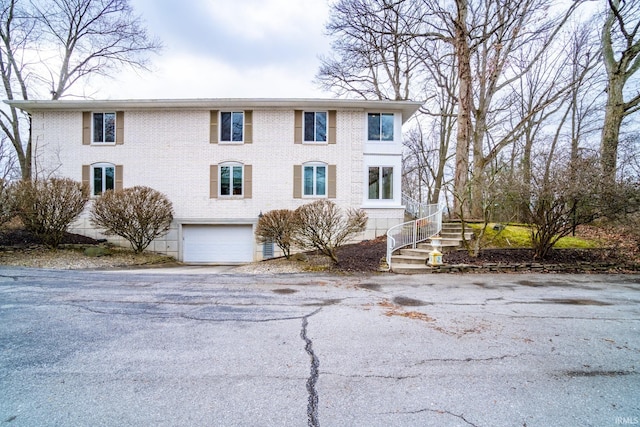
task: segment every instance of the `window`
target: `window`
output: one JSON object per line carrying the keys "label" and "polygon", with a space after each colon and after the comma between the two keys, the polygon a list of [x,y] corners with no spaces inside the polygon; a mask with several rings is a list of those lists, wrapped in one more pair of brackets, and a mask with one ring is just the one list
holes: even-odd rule
{"label": "window", "polygon": [[220,141],[231,142],[242,142],[244,137],[243,127],[244,128],[244,112],[220,112]]}
{"label": "window", "polygon": [[368,141],[394,141],[394,115],[391,113],[368,113]]}
{"label": "window", "polygon": [[116,143],[115,133],[116,112],[111,113],[93,113],[93,136],[92,141],[95,143]]}
{"label": "window", "polygon": [[303,166],[303,196],[326,196],[327,178],[327,169],[326,165],[320,164],[308,164]]}
{"label": "window", "polygon": [[327,112],[304,112],[304,142],[327,142]]}
{"label": "window", "polygon": [[224,164],[220,166],[220,196],[243,196],[243,166],[238,164]]}
{"label": "window", "polygon": [[91,181],[91,194],[94,196],[98,196],[106,191],[115,189],[115,166],[111,164],[102,163],[100,164],[96,164],[92,166]]}
{"label": "window", "polygon": [[393,167],[369,167],[369,186],[368,197],[370,200],[385,199],[393,199]]}

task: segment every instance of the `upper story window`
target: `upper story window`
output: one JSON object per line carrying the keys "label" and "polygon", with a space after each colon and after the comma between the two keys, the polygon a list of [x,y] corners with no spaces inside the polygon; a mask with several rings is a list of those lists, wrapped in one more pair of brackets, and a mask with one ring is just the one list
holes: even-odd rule
{"label": "upper story window", "polygon": [[115,190],[115,165],[107,163],[99,163],[91,166],[91,179],[90,183],[91,187],[91,194],[94,196],[98,196],[109,190]]}
{"label": "upper story window", "polygon": [[318,163],[316,164],[307,164],[303,165],[303,195],[305,196],[326,197],[327,193],[327,166],[324,164]]}
{"label": "upper story window", "polygon": [[219,169],[220,171],[220,196],[243,196],[243,166],[240,164],[222,164]]}
{"label": "upper story window", "polygon": [[369,181],[368,200],[382,200],[393,199],[393,167],[380,167],[376,166],[374,167],[369,167]]}
{"label": "upper story window", "polygon": [[244,139],[244,112],[220,112],[220,142],[242,142]]}
{"label": "upper story window", "polygon": [[84,111],[82,114],[82,145],[103,145],[124,144],[124,127],[125,115],[124,111],[108,112],[96,112]]}
{"label": "upper story window", "polygon": [[103,113],[93,113],[93,132],[92,143],[115,143],[116,139],[116,112],[105,112]]}
{"label": "upper story window", "polygon": [[327,112],[304,112],[304,142],[327,142]]}
{"label": "upper story window", "polygon": [[368,113],[368,141],[394,141],[394,114],[390,113]]}

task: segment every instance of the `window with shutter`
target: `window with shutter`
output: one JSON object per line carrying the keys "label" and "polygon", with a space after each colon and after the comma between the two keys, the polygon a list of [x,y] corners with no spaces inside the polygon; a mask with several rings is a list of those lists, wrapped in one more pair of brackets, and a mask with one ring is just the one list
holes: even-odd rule
{"label": "window with shutter", "polygon": [[117,190],[122,189],[122,184],[123,166],[109,163],[96,163],[91,165],[84,165],[82,168],[82,179],[83,183],[89,186],[91,196],[98,196],[109,190]]}
{"label": "window with shutter", "polygon": [[210,198],[252,198],[252,166],[233,162],[226,162],[210,166]]}

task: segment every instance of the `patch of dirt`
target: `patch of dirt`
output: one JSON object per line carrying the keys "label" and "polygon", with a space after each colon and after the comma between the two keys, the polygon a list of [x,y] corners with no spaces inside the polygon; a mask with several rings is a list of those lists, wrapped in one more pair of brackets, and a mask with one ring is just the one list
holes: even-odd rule
{"label": "patch of dirt", "polygon": [[[34,234],[23,229],[17,228],[19,229],[9,229],[0,231],[0,246],[17,248],[43,244],[42,240]],[[104,242],[84,236],[71,233],[65,233],[65,236],[61,244],[77,244],[96,245]]]}

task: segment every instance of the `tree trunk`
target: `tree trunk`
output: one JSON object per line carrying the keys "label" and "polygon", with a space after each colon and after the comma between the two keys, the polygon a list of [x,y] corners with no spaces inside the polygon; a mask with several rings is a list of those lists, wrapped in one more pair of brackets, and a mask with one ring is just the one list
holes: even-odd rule
{"label": "tree trunk", "polygon": [[609,77],[609,82],[607,94],[607,102],[605,108],[605,115],[602,132],[601,153],[601,163],[604,181],[607,186],[613,185],[616,179],[617,161],[617,155],[620,129],[625,113],[624,108],[623,93],[624,79],[619,75],[615,74]]}
{"label": "tree trunk", "polygon": [[457,14],[455,25],[455,52],[458,65],[459,90],[457,128],[454,185],[454,213],[463,217],[468,217],[470,212],[469,201],[468,177],[469,173],[469,152],[472,127],[471,120],[472,94],[472,84],[470,58],[470,50],[468,42],[468,31],[466,23],[468,11],[467,0],[456,0]]}

